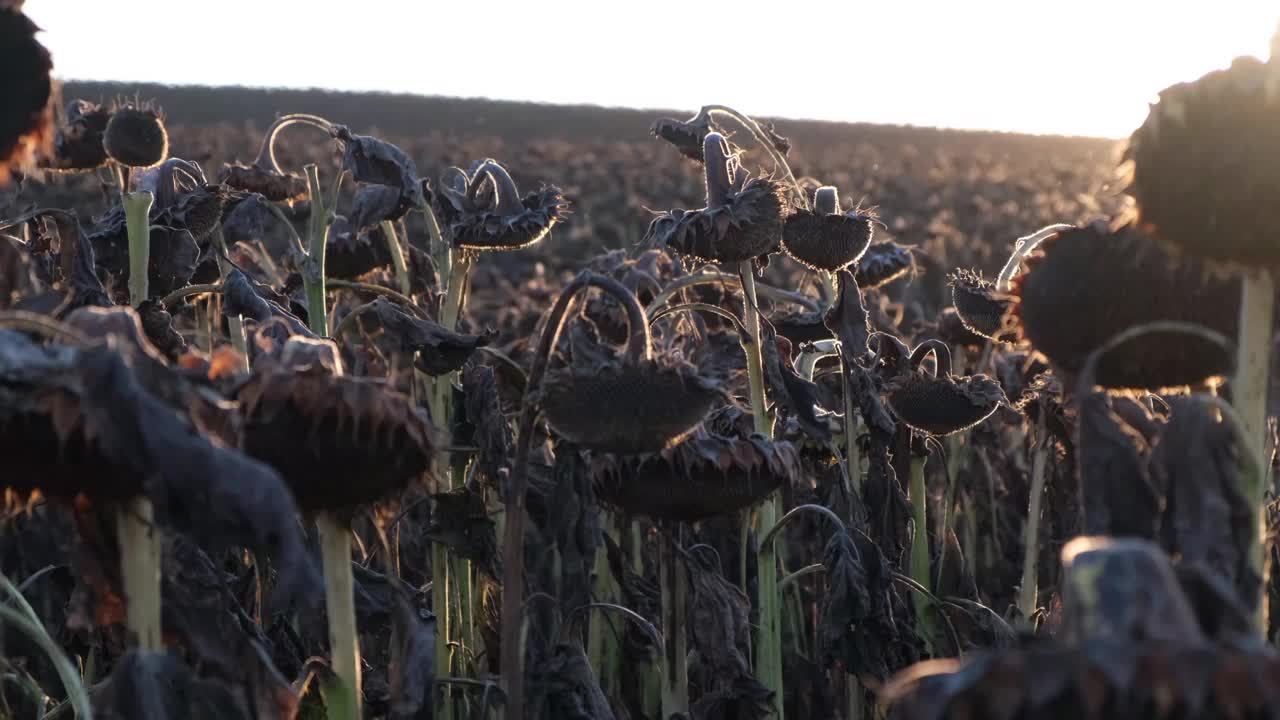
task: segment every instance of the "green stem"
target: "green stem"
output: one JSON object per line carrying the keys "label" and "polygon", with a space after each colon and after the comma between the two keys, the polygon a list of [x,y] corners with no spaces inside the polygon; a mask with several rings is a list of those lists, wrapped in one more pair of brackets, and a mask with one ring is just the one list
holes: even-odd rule
{"label": "green stem", "polygon": [[1039,530],[1043,497],[1046,480],[1045,466],[1048,452],[1048,442],[1044,434],[1042,421],[1039,425],[1036,437],[1038,444],[1034,451],[1031,470],[1029,511],[1025,530],[1023,567],[1021,583],[1018,599],[1018,606],[1023,618],[1029,621],[1034,617],[1038,604],[1038,575],[1037,570],[1039,554]]}
{"label": "green stem", "polygon": [[[764,542],[759,550],[757,587],[760,624],[755,647],[757,674],[763,684],[775,693],[777,717],[783,719],[783,684],[781,620],[779,602],[777,566],[777,550],[773,542]],[[746,260],[739,267],[744,295],[744,323],[749,335],[743,342],[747,366],[754,431],[767,437],[772,437],[772,426],[765,401],[761,339],[761,328],[752,261]],[[770,530],[775,527],[780,510],[781,499],[779,492],[762,501],[758,512],[759,528]]]}
{"label": "green stem", "polygon": [[[1237,363],[1231,386],[1232,400],[1249,438],[1253,452],[1259,453],[1258,464],[1265,469],[1269,465],[1265,456],[1267,412],[1272,338],[1274,323],[1274,289],[1271,275],[1267,269],[1255,268],[1243,273],[1237,348]],[[1250,564],[1260,577],[1265,577],[1263,546],[1266,527],[1265,488],[1265,472],[1258,475],[1244,490],[1257,519],[1250,557]],[[1250,598],[1258,604],[1255,620],[1261,633],[1266,631],[1266,599]],[[1268,586],[1265,581],[1259,589]]]}
{"label": "green stem", "polygon": [[[124,502],[117,514],[117,537],[120,550],[122,580],[127,606],[127,628],[140,648],[147,651],[162,650],[161,617],[161,551],[159,534],[152,524],[153,511],[150,499],[138,497]],[[155,197],[149,192],[127,193],[123,198],[128,239],[130,272],[129,285],[131,305],[136,307],[148,298],[148,268],[150,244],[150,228],[149,213]]]}
{"label": "green stem", "polygon": [[[610,618],[602,613],[593,613],[589,622],[588,655],[591,667],[595,670],[602,689],[607,696],[616,696],[620,690],[618,661],[620,649]],[[598,549],[594,559],[592,600],[596,603],[614,603],[621,594],[609,568],[607,553],[602,549]],[[610,511],[602,511],[601,521],[604,529],[617,544],[621,545],[622,520]]]}
{"label": "green stem", "polygon": [[841,372],[844,410],[845,475],[851,485],[852,496],[855,500],[854,507],[861,502],[863,495],[863,484],[861,470],[861,463],[857,439],[860,422],[859,412],[854,402],[852,382],[849,377],[848,369],[843,367],[843,359]]}
{"label": "green stem", "polygon": [[309,248],[300,271],[308,304],[309,323],[312,331],[323,337],[328,336],[325,278],[325,267],[327,238],[331,222],[330,211],[325,207],[316,164],[309,164],[303,168],[308,182],[311,199],[311,212],[308,224]]}
{"label": "green stem", "polygon": [[411,296],[411,281],[406,261],[396,231],[394,223],[389,220],[383,220],[380,225],[388,248],[400,292],[406,296]]}
{"label": "green stem", "polygon": [[148,298],[150,236],[149,213],[154,201],[154,196],[149,192],[138,192],[125,195],[123,201],[125,211],[128,241],[130,275],[128,283],[131,306],[136,307]]}
{"label": "green stem", "polygon": [[664,658],[661,703],[661,718],[681,716],[688,711],[689,703],[686,617],[687,576],[675,549],[676,538],[663,532],[660,539],[659,572],[661,596],[662,630],[664,638]]}
{"label": "green stem", "polygon": [[[448,668],[452,650],[450,644],[457,632],[471,634],[471,628],[464,626],[454,629],[452,621],[451,592],[469,590],[462,587],[452,588],[454,582],[462,582],[464,574],[469,575],[469,562],[451,563],[446,547],[441,544],[432,544],[433,570],[433,610],[441,624],[436,634],[436,668]],[[441,309],[440,320],[442,326],[449,330],[455,329],[462,309],[465,287],[473,261],[464,254],[450,266],[445,302]],[[428,397],[433,420],[442,428],[448,428],[451,411],[451,398],[454,373],[434,380]],[[450,480],[448,489],[452,489],[451,454],[441,452],[437,458],[437,470]],[[448,694],[445,696],[442,717],[451,717],[453,709]],[[448,572],[451,565],[455,565],[456,573]],[[471,598],[460,598],[460,602],[469,602]]]}
{"label": "green stem", "polygon": [[126,625],[138,647],[144,651],[157,652],[163,649],[161,625],[161,557],[160,534],[153,524],[153,511],[151,501],[144,497],[135,497],[121,505],[117,514],[117,536],[121,559],[121,572],[127,609]]}
{"label": "green stem", "polygon": [[[927,497],[925,476],[926,458],[920,457],[912,457],[910,467],[909,498],[914,510],[914,531],[911,549],[910,564],[911,578],[928,591],[932,593],[932,583],[930,579],[930,558],[927,523]],[[928,645],[932,646],[933,638],[930,602],[924,595],[918,594],[914,596],[920,633]]]}
{"label": "green stem", "polygon": [[328,618],[331,661],[337,687],[329,690],[326,699],[329,720],[357,720],[361,717],[362,687],[360,655],[355,617],[354,590],[349,529],[328,513],[322,513],[316,518],[325,580],[326,613]]}

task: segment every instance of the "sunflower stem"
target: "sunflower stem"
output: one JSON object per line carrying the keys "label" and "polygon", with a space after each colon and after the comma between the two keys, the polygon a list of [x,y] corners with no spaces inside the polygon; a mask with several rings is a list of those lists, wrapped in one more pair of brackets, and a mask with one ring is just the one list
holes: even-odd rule
{"label": "sunflower stem", "polygon": [[[781,621],[779,603],[777,565],[777,549],[773,542],[764,542],[760,548],[758,556],[757,585],[760,626],[755,646],[757,674],[763,684],[775,693],[776,710],[779,720],[783,718],[783,683]],[[747,260],[740,264],[739,272],[744,294],[744,321],[749,336],[743,344],[746,357],[754,431],[768,437],[772,437],[772,425],[765,402],[760,320],[752,260]],[[775,493],[763,501],[758,512],[759,529],[769,531],[775,527],[781,508],[780,493]]]}
{"label": "sunflower stem", "polygon": [[122,581],[126,603],[126,626],[138,648],[151,653],[163,650],[161,617],[161,551],[159,531],[153,524],[153,509],[150,500],[144,497],[137,497],[127,501],[119,508],[117,516],[117,538],[120,551]]}
{"label": "sunflower stem", "polygon": [[317,167],[314,163],[304,167],[311,197],[311,211],[308,223],[308,234],[309,248],[299,268],[307,300],[310,329],[322,337],[328,336],[325,277],[325,266],[327,238],[331,221],[331,211],[325,207]]}
{"label": "sunflower stem", "polygon": [[[619,650],[618,640],[613,630],[612,619],[602,613],[595,613],[590,618],[588,636],[590,666],[595,670],[602,689],[607,696],[617,696],[620,691],[618,680],[618,666]],[[594,560],[592,601],[596,603],[613,603],[618,601],[619,589],[610,571],[607,554],[604,549],[597,549]],[[602,510],[601,525],[617,545],[621,546],[622,519],[614,513]]]}
{"label": "sunflower stem", "polygon": [[858,506],[863,496],[863,486],[861,472],[861,462],[857,439],[860,419],[853,395],[853,384],[842,359],[841,373],[844,409],[845,475],[851,485],[855,502],[851,503],[851,508]]}
{"label": "sunflower stem", "polygon": [[[327,134],[331,132],[333,127],[329,121],[319,116],[298,113],[281,116],[272,123],[264,134],[258,155],[253,162],[254,166],[264,170],[271,170],[279,174],[283,173],[275,158],[274,145],[280,131],[293,124],[305,124],[322,130]],[[311,194],[313,201],[319,195]]]}
{"label": "sunflower stem", "polygon": [[136,308],[148,298],[150,242],[149,214],[155,198],[150,192],[127,193],[123,199],[127,229],[130,273],[128,283],[131,306]]}
{"label": "sunflower stem", "polygon": [[[910,467],[909,498],[914,510],[914,531],[911,548],[910,563],[911,578],[922,587],[932,593],[932,584],[930,576],[930,558],[927,523],[927,501],[925,469],[927,457],[912,457]],[[934,637],[930,601],[924,594],[917,593],[913,595],[919,630],[928,647],[932,647]]]}
{"label": "sunflower stem", "polygon": [[677,541],[674,535],[660,533],[659,572],[661,596],[662,630],[664,638],[664,658],[661,703],[661,718],[681,716],[688,711],[689,701],[686,617],[687,577],[678,557],[675,545]]}
{"label": "sunflower stem", "polygon": [[[117,537],[120,550],[122,579],[127,605],[127,628],[140,648],[147,651],[159,651],[162,647],[161,622],[161,551],[159,534],[152,524],[153,510],[150,500],[145,497],[137,497],[123,503],[117,515]],[[148,268],[150,244],[150,228],[149,213],[155,198],[148,191],[123,195],[128,240],[130,275],[129,280],[130,302],[135,308],[148,298]]]}
{"label": "sunflower stem", "polygon": [[[432,583],[433,609],[440,625],[436,634],[436,667],[447,669],[453,653],[451,643],[459,635],[471,636],[471,630],[464,621],[454,628],[453,618],[455,609],[450,606],[453,593],[460,593],[458,602],[470,604],[471,600],[469,582],[465,587],[461,584],[470,573],[469,563],[451,558],[444,544],[432,544],[432,557],[433,579]],[[465,253],[451,263],[447,280],[446,296],[440,312],[440,324],[448,330],[455,329],[464,304],[464,291],[473,262]],[[430,408],[433,421],[441,428],[448,431],[452,412],[452,390],[455,373],[450,373],[435,380],[430,391]],[[442,451],[437,457],[438,476],[447,478],[447,487],[438,490],[445,491],[455,488],[451,454]],[[453,716],[452,691],[447,689],[443,699],[442,717],[449,718]],[[457,610],[460,614],[460,620],[467,620],[471,608],[464,610],[460,606]]]}
{"label": "sunflower stem", "polygon": [[1043,496],[1046,483],[1046,473],[1045,468],[1049,443],[1044,438],[1043,418],[1037,426],[1036,440],[1031,469],[1029,510],[1025,530],[1023,568],[1018,600],[1018,606],[1023,618],[1029,621],[1034,617],[1038,604],[1038,569],[1039,547],[1038,542]]}
{"label": "sunflower stem", "polygon": [[506,516],[502,549],[503,568],[501,623],[501,674],[508,707],[524,712],[524,531],[529,460],[535,422],[540,411],[540,394],[552,352],[558,341],[576,296],[591,285],[614,296],[627,310],[629,328],[628,357],[650,358],[648,325],[634,295],[619,283],[611,278],[584,271],[563,289],[548,315],[535,352],[524,391],[517,427],[517,444],[514,463],[504,501]]}
{"label": "sunflower stem", "polygon": [[396,231],[394,223],[388,219],[381,222],[381,226],[391,259],[395,275],[400,292],[406,296],[411,296],[411,284],[409,272]]}
{"label": "sunflower stem", "polygon": [[361,717],[362,686],[359,645],[355,618],[354,589],[349,529],[330,514],[322,513],[316,518],[325,582],[325,594],[332,669],[335,675],[334,687],[326,688],[326,703],[330,720],[356,720]]}
{"label": "sunflower stem", "polygon": [[[1231,385],[1232,400],[1253,448],[1242,451],[1265,453],[1266,444],[1267,406],[1274,318],[1274,290],[1272,277],[1267,269],[1253,268],[1243,272],[1236,368]],[[1264,472],[1256,475],[1243,474],[1254,479],[1244,490],[1257,521],[1250,556],[1250,564],[1259,577],[1265,577],[1263,543],[1266,533],[1266,485]],[[1266,602],[1257,597],[1248,599],[1256,603],[1255,623],[1260,632],[1266,633]],[[1264,454],[1256,461],[1263,470],[1269,465]],[[1265,581],[1259,589],[1268,587]]]}

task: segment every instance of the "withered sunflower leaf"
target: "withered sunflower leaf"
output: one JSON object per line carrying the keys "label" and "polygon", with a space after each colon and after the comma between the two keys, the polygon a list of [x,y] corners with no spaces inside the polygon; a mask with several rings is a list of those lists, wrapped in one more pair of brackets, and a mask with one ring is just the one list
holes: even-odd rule
{"label": "withered sunflower leaf", "polygon": [[818,418],[819,390],[815,384],[801,377],[783,360],[778,344],[778,336],[770,324],[761,318],[761,341],[765,380],[776,402],[787,410],[799,423],[804,432],[817,443],[825,443],[830,440],[831,432],[827,424]]}
{"label": "withered sunflower leaf", "polygon": [[373,309],[387,334],[395,341],[401,351],[418,353],[414,365],[428,375],[437,376],[460,370],[478,348],[488,345],[496,334],[490,333],[476,335],[453,332],[429,319],[409,314],[398,305],[381,297],[373,301]]}

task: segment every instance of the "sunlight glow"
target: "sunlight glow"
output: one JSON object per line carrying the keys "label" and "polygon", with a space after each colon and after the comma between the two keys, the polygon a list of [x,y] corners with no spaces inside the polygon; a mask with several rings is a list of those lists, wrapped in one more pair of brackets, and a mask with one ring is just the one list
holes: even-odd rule
{"label": "sunlight glow", "polygon": [[1212,3],[1172,3],[1165,0],[1087,0],[1057,4],[1011,0],[794,3],[736,3],[731,16],[715,17],[719,4],[700,0],[653,0],[643,3],[523,1],[289,0],[225,0],[216,4],[186,0],[27,0],[26,11],[43,28],[59,74],[65,78],[194,84],[314,87],[689,110],[707,102],[721,102],[758,115],[1124,137],[1145,118],[1147,104],[1161,88],[1228,64],[1237,55],[1267,56],[1268,42],[1280,18],[1280,4],[1272,0],[1218,0]]}

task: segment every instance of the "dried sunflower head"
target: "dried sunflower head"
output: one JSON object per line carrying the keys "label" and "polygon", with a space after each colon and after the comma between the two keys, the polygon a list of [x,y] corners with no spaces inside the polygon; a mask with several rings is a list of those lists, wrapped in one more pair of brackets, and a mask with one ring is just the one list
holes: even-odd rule
{"label": "dried sunflower head", "polygon": [[836,272],[858,261],[870,245],[874,232],[875,214],[856,208],[844,212],[840,210],[838,191],[835,187],[825,186],[816,189],[813,210],[798,210],[786,219],[782,239],[782,248],[789,256],[813,270]]}
{"label": "dried sunflower head", "polygon": [[[998,382],[982,374],[958,377],[952,375],[949,349],[939,341],[930,340],[916,347],[901,370],[886,383],[886,400],[890,408],[901,421],[914,430],[936,436],[949,435],[972,427],[993,414],[1005,397]],[[919,366],[930,353],[935,357],[935,369],[933,373],[924,372]]]}
{"label": "dried sunflower head", "polygon": [[782,233],[785,196],[783,185],[765,178],[751,178],[736,156],[729,153],[729,144],[721,134],[712,132],[704,140],[706,207],[691,211],[677,209],[661,214],[651,222],[646,237],[652,244],[668,246],[680,254],[703,261],[732,263],[760,257],[774,251]]}
{"label": "dried sunflower head", "polygon": [[549,426],[559,435],[583,448],[625,454],[653,452],[675,444],[695,430],[704,417],[725,398],[719,383],[699,375],[690,363],[664,363],[649,357],[638,361],[611,356],[599,364],[581,361],[548,373],[542,401],[543,412]]}
{"label": "dried sunflower head", "polygon": [[721,132],[709,114],[700,114],[687,121],[682,121],[672,118],[659,118],[650,129],[654,136],[671,144],[684,156],[699,163],[703,162],[703,147],[706,136],[712,132]]}
{"label": "dried sunflower head", "polygon": [[245,417],[242,442],[244,452],[276,468],[289,486],[303,511],[346,513],[395,494],[428,471],[433,447],[431,429],[426,419],[407,397],[376,380],[336,375],[320,366],[293,367],[263,359],[237,394]]}
{"label": "dried sunflower head", "polygon": [[957,314],[969,330],[985,338],[998,341],[1007,339],[1006,316],[1013,303],[1012,298],[997,291],[994,284],[971,270],[961,269],[950,275],[948,279],[952,292],[953,303]]}
{"label": "dried sunflower head", "polygon": [[125,166],[133,168],[150,168],[164,161],[168,155],[169,146],[167,131],[162,117],[155,108],[147,106],[125,105],[114,110],[103,134],[103,146],[109,158]]}
{"label": "dried sunflower head", "polygon": [[654,358],[646,315],[634,294],[615,280],[584,271],[561,293],[544,333],[542,350],[550,353],[576,293],[590,284],[605,290],[623,306],[628,319],[629,338],[622,354],[581,331],[574,333],[569,361],[546,372],[538,399],[548,425],[561,436],[584,449],[627,454],[654,452],[669,447],[688,436],[715,406],[723,401],[725,393],[719,382],[701,375],[692,364],[673,357]]}
{"label": "dried sunflower head", "polygon": [[[659,118],[650,129],[654,136],[671,144],[684,156],[699,163],[704,162],[704,144],[706,136],[712,132],[722,134],[724,132],[716,122],[709,108],[704,107],[693,118],[683,121],[672,118]],[[777,133],[775,126],[771,121],[757,121],[758,127],[768,141],[781,155],[786,156],[792,147],[789,140]]]}
{"label": "dried sunflower head", "polygon": [[1125,158],[1132,162],[1132,181],[1127,191],[1135,198],[1140,226],[1152,232],[1155,237],[1195,257],[1251,265],[1275,266],[1280,259],[1275,242],[1280,223],[1275,197],[1280,196],[1280,165],[1273,160],[1280,154],[1280,55],[1273,55],[1267,64],[1251,57],[1237,58],[1229,69],[1212,72],[1196,80],[1164,89],[1143,125],[1132,134]]}
{"label": "dried sunflower head", "polygon": [[81,172],[93,170],[105,165],[109,158],[103,144],[103,136],[111,117],[110,111],[102,105],[78,98],[67,105],[65,124],[58,128],[54,142],[52,154],[47,163],[42,163],[42,167],[61,172]]}
{"label": "dried sunflower head", "polygon": [[[1128,226],[1112,231],[1103,222],[1060,232],[1044,241],[1027,260],[1027,270],[1014,278],[1010,293],[1016,299],[1012,312],[1022,336],[1059,369],[1070,386],[1091,352],[1126,329],[1159,321],[1175,321],[1196,324],[1230,338],[1235,338],[1240,294],[1237,281],[1219,279],[1206,272],[1204,264],[1192,258],[1174,256],[1135,227]],[[1095,381],[1104,387],[1116,389],[1162,388],[1193,384],[1231,371],[1231,352],[1215,343],[1186,333],[1152,332],[1116,347],[1099,359]]]}
{"label": "dried sunflower head", "polygon": [[305,178],[298,174],[281,172],[255,164],[230,163],[223,166],[218,176],[218,182],[228,187],[250,193],[255,193],[272,202],[291,202],[304,199],[308,196],[308,186]]}
{"label": "dried sunflower head", "polygon": [[50,53],[34,38],[39,28],[21,12],[22,2],[0,3],[0,67],[4,68],[0,83],[0,97],[4,97],[3,108],[0,112],[0,189],[9,185],[11,169],[21,169],[31,165],[37,154],[45,155],[53,135],[51,103],[53,87],[50,75],[52,64]]}
{"label": "dried sunflower head", "polygon": [[478,251],[501,251],[522,249],[540,241],[567,215],[568,205],[559,189],[553,186],[545,186],[536,193],[530,193],[521,198],[517,186],[504,167],[495,160],[487,159],[474,164],[470,172],[452,167],[433,196],[437,211],[447,228],[453,244],[459,248]]}
{"label": "dried sunflower head", "polygon": [[799,454],[793,445],[784,441],[773,442],[759,435],[729,437],[700,429],[676,445],[658,451],[627,456],[605,453],[591,453],[587,461],[600,500],[627,513],[659,520],[692,522],[730,513],[755,504],[781,487],[791,485],[802,476]]}
{"label": "dried sunflower head", "polygon": [[890,240],[870,243],[857,263],[855,277],[858,286],[864,290],[877,288],[916,271],[914,251],[909,247],[898,244]]}

